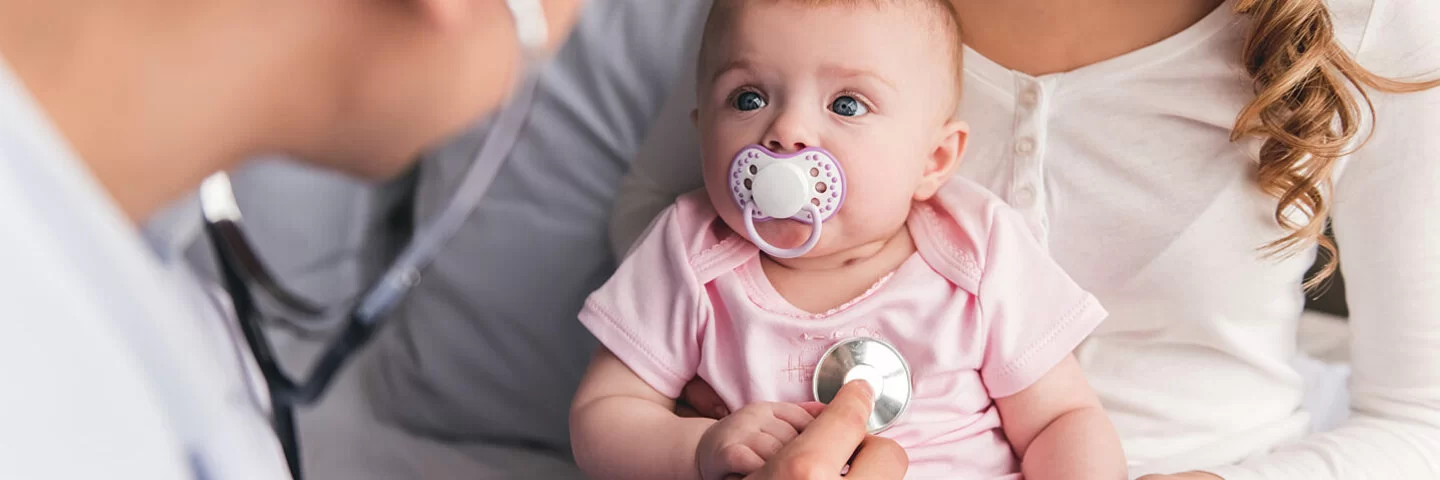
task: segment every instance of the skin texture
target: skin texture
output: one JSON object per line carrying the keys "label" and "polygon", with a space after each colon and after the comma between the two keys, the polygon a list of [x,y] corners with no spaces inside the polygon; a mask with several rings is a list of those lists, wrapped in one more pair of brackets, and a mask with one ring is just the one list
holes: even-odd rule
{"label": "skin texture", "polygon": [[[780,294],[801,309],[821,312],[851,299],[916,253],[905,222],[914,203],[930,199],[953,173],[964,147],[967,126],[953,119],[952,102],[938,102],[925,92],[948,91],[957,81],[949,51],[927,47],[948,39],[927,8],[917,3],[810,6],[794,2],[731,1],[722,20],[711,20],[704,47],[698,76],[695,121],[700,133],[706,187],[721,219],[734,231],[744,231],[740,210],[730,199],[726,177],[736,151],[755,143],[784,154],[819,145],[834,154],[846,168],[848,192],[845,206],[825,226],[825,234],[813,252],[795,259],[763,258],[765,273]],[[702,429],[699,421],[674,415],[678,403],[653,390],[608,352],[603,352],[587,375],[572,414],[573,446],[581,466],[595,478],[719,478],[723,473],[771,475],[787,473],[786,466],[770,466],[796,431],[812,435],[817,421],[774,403],[750,405]],[[1125,466],[1118,438],[1073,359],[1067,359],[1028,389],[996,402],[1007,434],[1028,478],[1124,478]],[[810,226],[792,221],[775,221],[757,225],[760,234],[778,246],[794,246],[808,235]],[[851,425],[844,447],[863,444],[862,416]],[[838,475],[843,459],[825,466],[826,475]],[[707,404],[702,412],[723,413],[721,405]]]}

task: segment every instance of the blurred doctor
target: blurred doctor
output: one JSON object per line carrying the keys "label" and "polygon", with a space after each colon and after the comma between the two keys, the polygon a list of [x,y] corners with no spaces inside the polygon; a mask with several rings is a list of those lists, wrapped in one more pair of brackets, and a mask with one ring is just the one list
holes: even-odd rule
{"label": "blurred doctor", "polygon": [[265,389],[234,329],[169,246],[146,242],[136,226],[194,189],[211,173],[231,169],[258,154],[285,153],[318,166],[377,179],[402,171],[421,149],[498,106],[514,81],[521,57],[510,5],[543,7],[551,48],[562,40],[581,4],[577,0],[19,0],[0,0],[0,306],[0,479],[80,478],[265,480],[290,477],[268,420]]}

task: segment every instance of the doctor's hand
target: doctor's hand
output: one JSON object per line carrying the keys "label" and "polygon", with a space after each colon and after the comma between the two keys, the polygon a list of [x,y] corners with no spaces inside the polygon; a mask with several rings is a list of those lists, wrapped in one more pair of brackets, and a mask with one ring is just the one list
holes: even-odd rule
{"label": "doctor's hand", "polygon": [[908,469],[909,461],[904,449],[891,440],[866,434],[866,422],[873,407],[873,392],[865,382],[851,382],[843,387],[828,405],[816,403],[802,405],[816,416],[798,437],[788,443],[769,459],[759,471],[744,477],[745,480],[832,480],[842,478],[841,473],[848,461],[850,469],[843,478],[847,480],[901,480]]}

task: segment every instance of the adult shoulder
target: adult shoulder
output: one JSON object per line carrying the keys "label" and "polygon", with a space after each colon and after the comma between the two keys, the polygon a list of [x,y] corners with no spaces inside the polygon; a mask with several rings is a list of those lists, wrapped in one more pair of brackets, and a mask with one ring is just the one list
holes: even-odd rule
{"label": "adult shoulder", "polygon": [[1433,0],[1327,0],[1335,27],[1337,39],[1366,67],[1375,73],[1402,80],[1414,80],[1434,78],[1440,71],[1440,3]]}

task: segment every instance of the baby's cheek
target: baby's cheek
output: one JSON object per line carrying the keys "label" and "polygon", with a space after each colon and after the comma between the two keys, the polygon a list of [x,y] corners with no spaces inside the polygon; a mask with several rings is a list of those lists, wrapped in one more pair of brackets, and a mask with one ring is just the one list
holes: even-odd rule
{"label": "baby's cheek", "polygon": [[846,203],[837,217],[844,222],[847,230],[859,235],[872,235],[897,228],[905,222],[911,207],[911,200],[907,197],[902,200],[895,198],[879,198],[866,201],[858,199],[847,199]]}

